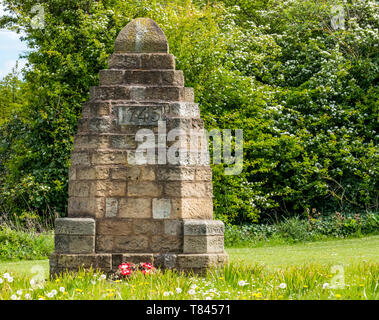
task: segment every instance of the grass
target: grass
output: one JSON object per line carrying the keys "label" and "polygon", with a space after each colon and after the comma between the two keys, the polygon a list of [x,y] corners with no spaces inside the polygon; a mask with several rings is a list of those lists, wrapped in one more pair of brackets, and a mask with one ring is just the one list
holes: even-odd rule
{"label": "grass", "polygon": [[[88,273],[70,274],[51,281],[44,281],[48,274],[48,260],[0,263],[0,276],[4,282],[0,286],[0,299],[26,299],[25,294],[29,294],[31,299],[280,299],[379,299],[379,236],[372,237],[300,244],[259,248],[227,248],[231,263],[222,269],[211,270],[206,277],[188,276],[169,271],[162,273],[158,270],[156,274],[146,276],[139,274],[120,282],[101,279],[100,274]],[[14,278],[10,283],[3,275],[8,271]],[[34,277],[37,281],[37,285],[31,285],[30,280]],[[333,284],[340,284],[345,286],[332,288]],[[333,270],[337,264],[340,274]],[[336,282],[339,278],[345,281]]]}
{"label": "grass", "polygon": [[306,263],[339,264],[344,265],[366,261],[375,263],[379,263],[379,236],[371,236],[362,238],[335,240],[301,243],[290,245],[276,245],[271,247],[243,248],[231,248],[227,250],[232,261],[244,261],[247,263],[260,263],[265,265],[270,268],[284,267],[294,265],[300,265]]}

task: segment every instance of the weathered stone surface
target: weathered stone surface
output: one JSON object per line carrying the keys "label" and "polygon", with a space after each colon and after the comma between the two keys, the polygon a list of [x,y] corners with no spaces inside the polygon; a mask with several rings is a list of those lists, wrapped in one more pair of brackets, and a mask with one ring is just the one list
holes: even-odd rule
{"label": "weathered stone surface", "polygon": [[133,20],[123,28],[115,40],[115,52],[118,53],[168,53],[168,43],[165,35],[160,27],[152,20],[148,18],[138,18]]}
{"label": "weathered stone surface", "polygon": [[184,198],[180,199],[179,209],[177,212],[178,217],[185,219],[213,219],[213,201],[210,197],[208,198]]}
{"label": "weathered stone surface", "polygon": [[205,235],[207,236],[191,235],[185,235],[184,238],[183,253],[220,253],[224,252],[224,237],[220,235],[215,236],[211,236]]}
{"label": "weathered stone surface", "polygon": [[152,204],[153,218],[156,219],[167,219],[171,217],[171,200],[169,199],[159,199],[155,198],[152,200]]}
{"label": "weathered stone surface", "polygon": [[126,218],[152,218],[151,203],[152,202],[151,198],[133,198],[127,197],[129,198],[122,198],[120,199],[119,208],[119,217]]}
{"label": "weathered stone surface", "polygon": [[95,235],[95,220],[90,218],[57,218],[55,221],[55,234],[64,235]]}
{"label": "weathered stone surface", "polygon": [[132,234],[133,234],[133,224],[132,220],[128,219],[112,218],[107,218],[103,219],[98,219],[97,221],[96,232],[97,235],[102,235],[123,236],[128,236]]}
{"label": "weathered stone surface", "polygon": [[95,236],[82,235],[60,234],[55,234],[55,252],[58,253],[84,254],[85,253],[89,254],[95,252]]}
{"label": "weathered stone surface", "polygon": [[183,221],[181,220],[165,220],[164,223],[164,234],[169,235],[182,236],[183,234]]}
{"label": "weathered stone surface", "polygon": [[137,182],[132,181],[128,182],[128,190],[127,195],[131,197],[158,197],[161,195],[162,191],[162,185],[159,184],[155,182],[148,182],[144,181],[138,182]]}
{"label": "weathered stone surface", "polygon": [[88,268],[93,267],[91,268],[95,269],[99,268],[107,271],[112,269],[112,254],[97,254],[99,253],[93,254],[55,254],[55,253],[51,255],[50,259],[53,263],[53,266],[59,266],[62,268],[80,268],[78,267]]}
{"label": "weathered stone surface", "polygon": [[228,258],[226,253],[222,253],[212,254],[206,253],[208,254],[178,254],[176,260],[177,260],[176,267],[182,270],[187,270],[196,269],[194,270],[202,269],[206,269],[212,266],[216,267],[217,266],[221,266],[227,262]]}
{"label": "weathered stone surface", "polygon": [[153,69],[162,70],[175,70],[175,60],[173,54],[166,54],[154,53],[148,54],[144,53],[138,54],[133,53],[123,54],[115,53],[110,56],[109,61],[109,69],[119,69],[126,70],[130,69],[137,70],[135,69],[146,70],[155,70]]}
{"label": "weathered stone surface", "polygon": [[190,167],[167,166],[166,166],[160,166],[158,169],[158,180],[165,181],[184,181],[188,180],[191,181],[195,179],[195,169]]}
{"label": "weathered stone surface", "polygon": [[184,235],[187,236],[210,235],[208,236],[223,236],[224,232],[224,225],[222,221],[216,220],[187,220],[185,221],[184,222]]}
{"label": "weathered stone surface", "polygon": [[178,253],[183,252],[183,238],[179,236],[173,235],[153,235],[152,237],[151,248],[153,252],[168,253],[172,252],[176,252]]}
{"label": "weathered stone surface", "polygon": [[[100,86],[90,88],[90,100],[83,104],[82,117],[78,122],[78,132],[75,136],[69,172],[69,190],[68,217],[73,218],[96,218],[96,225],[91,234],[60,233],[57,227],[55,255],[50,258],[51,274],[66,271],[76,271],[80,266],[99,268],[108,273],[115,272],[121,262],[152,262],[155,267],[172,268],[187,272],[204,272],[210,265],[222,265],[228,260],[223,247],[223,224],[209,220],[213,219],[212,184],[212,172],[209,165],[208,143],[198,104],[194,103],[193,89],[184,87],[183,71],[176,71],[174,55],[168,54],[167,40],[160,28],[151,19],[135,19],[121,31],[115,42],[115,53],[109,57],[109,69],[99,71]],[[150,130],[155,136],[153,142],[141,152],[140,144],[148,140],[140,129]],[[146,153],[153,158],[146,161]],[[162,123],[168,131],[162,132]]]}
{"label": "weathered stone surface", "polygon": [[177,256],[176,254],[168,253],[165,253],[161,254],[155,254],[154,257],[154,265],[158,268],[167,269],[171,269],[176,267],[177,265]]}
{"label": "weathered stone surface", "polygon": [[77,167],[76,170],[76,179],[79,180],[101,180],[108,179],[109,177],[109,168],[103,167]]}
{"label": "weathered stone surface", "polygon": [[103,252],[110,253],[133,252],[150,252],[150,246],[148,237],[144,235],[115,236],[113,235],[98,235],[96,238],[96,252],[103,253]]}
{"label": "weathered stone surface", "polygon": [[116,217],[117,217],[118,213],[118,199],[116,198],[106,198],[106,208],[105,217],[109,218]]}
{"label": "weathered stone surface", "polygon": [[89,216],[99,218],[103,217],[105,213],[105,198],[83,197],[85,198],[77,197],[70,197],[68,205],[68,217],[76,217]]}
{"label": "weathered stone surface", "polygon": [[163,232],[163,222],[161,221],[156,221],[149,219],[133,219],[133,230],[135,234],[143,234],[147,235],[158,234],[162,234]]}

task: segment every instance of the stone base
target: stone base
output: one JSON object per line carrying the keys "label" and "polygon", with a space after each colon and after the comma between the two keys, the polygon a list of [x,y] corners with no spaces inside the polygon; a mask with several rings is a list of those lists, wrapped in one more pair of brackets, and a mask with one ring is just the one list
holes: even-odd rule
{"label": "stone base", "polygon": [[50,277],[52,278],[57,275],[67,272],[75,272],[82,268],[86,270],[91,268],[94,270],[100,270],[106,274],[112,274],[118,270],[118,266],[123,262],[130,262],[136,264],[142,262],[152,263],[155,267],[163,270],[174,269],[180,272],[190,273],[203,274],[211,267],[221,267],[228,262],[228,255],[225,252],[221,253],[186,254],[174,254],[130,253],[121,253],[105,254],[101,253],[89,254],[61,254],[53,253],[50,257]]}

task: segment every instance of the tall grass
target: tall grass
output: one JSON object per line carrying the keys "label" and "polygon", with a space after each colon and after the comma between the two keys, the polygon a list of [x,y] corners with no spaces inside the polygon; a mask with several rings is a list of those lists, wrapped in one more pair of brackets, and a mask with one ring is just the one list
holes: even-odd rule
{"label": "tall grass", "polygon": [[343,270],[343,287],[332,288],[335,275],[331,265],[314,264],[271,270],[259,265],[249,265],[238,263],[231,263],[223,268],[210,270],[205,276],[187,275],[171,270],[164,272],[157,270],[155,274],[145,275],[138,273],[125,280],[117,281],[102,278],[100,274],[91,270],[87,272],[81,271],[77,274],[67,273],[57,278],[50,280],[43,280],[31,284],[31,278],[10,273],[13,278],[11,282],[1,274],[3,281],[0,285],[0,299],[54,299],[58,300],[71,299],[79,300],[94,299],[131,299],[135,300],[166,299],[249,299],[257,300],[271,299],[364,299],[375,300],[379,299],[379,264],[363,263],[345,266]]}

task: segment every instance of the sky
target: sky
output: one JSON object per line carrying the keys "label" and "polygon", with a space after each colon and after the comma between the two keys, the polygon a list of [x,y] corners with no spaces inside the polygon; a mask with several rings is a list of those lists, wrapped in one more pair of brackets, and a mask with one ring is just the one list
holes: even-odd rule
{"label": "sky", "polygon": [[[26,44],[20,40],[21,35],[14,32],[11,32],[0,28],[0,80],[6,75],[13,70],[11,69],[16,66],[16,61],[19,60],[19,70],[25,65],[25,59],[19,59],[20,54],[27,50]],[[5,13],[0,0],[0,17]]]}

